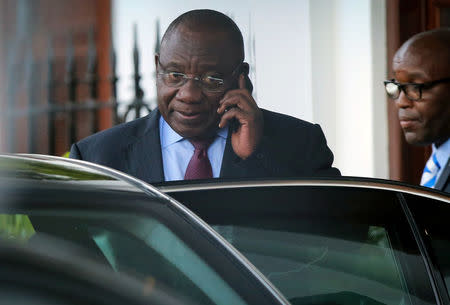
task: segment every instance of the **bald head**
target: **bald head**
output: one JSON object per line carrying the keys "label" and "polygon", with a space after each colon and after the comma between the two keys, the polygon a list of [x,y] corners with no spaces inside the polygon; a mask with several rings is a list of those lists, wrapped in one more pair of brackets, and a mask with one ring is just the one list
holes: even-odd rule
{"label": "bald head", "polygon": [[168,41],[175,32],[180,31],[184,33],[212,33],[225,38],[227,44],[232,45],[236,55],[240,61],[244,61],[244,47],[242,34],[235,22],[230,18],[224,14],[217,11],[206,9],[200,9],[198,10],[192,10],[185,13],[176,18],[169,26],[162,38],[161,43],[161,54],[164,50]]}
{"label": "bald head", "polygon": [[418,61],[417,64],[421,64],[422,62],[426,62],[427,66],[443,75],[450,73],[450,28],[442,28],[420,33],[413,36],[404,43],[397,52],[394,58],[394,62],[404,60],[410,61],[414,60]]}
{"label": "bald head", "polygon": [[413,36],[406,41],[403,46],[408,46],[420,48],[427,48],[427,43],[436,43],[437,46],[450,50],[450,28],[441,28],[419,33]]}

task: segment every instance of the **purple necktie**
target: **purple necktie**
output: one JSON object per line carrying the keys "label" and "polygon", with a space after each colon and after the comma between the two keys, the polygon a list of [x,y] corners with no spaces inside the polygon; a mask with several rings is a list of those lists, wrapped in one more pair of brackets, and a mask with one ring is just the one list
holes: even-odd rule
{"label": "purple necktie", "polygon": [[198,179],[207,179],[213,177],[212,173],[212,169],[210,161],[208,157],[207,150],[213,139],[209,139],[205,140],[190,140],[191,144],[195,147],[194,153],[188,165],[186,170],[184,180]]}

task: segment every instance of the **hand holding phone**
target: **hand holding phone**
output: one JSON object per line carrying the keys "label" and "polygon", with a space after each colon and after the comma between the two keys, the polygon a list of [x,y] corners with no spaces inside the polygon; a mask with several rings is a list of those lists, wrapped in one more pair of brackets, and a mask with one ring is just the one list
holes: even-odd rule
{"label": "hand holding phone", "polygon": [[232,133],[231,140],[234,152],[242,159],[248,158],[256,149],[262,137],[263,131],[263,117],[261,109],[257,106],[256,102],[251,95],[251,91],[253,87],[247,73],[243,73],[239,76],[238,83],[238,88],[228,91],[220,102],[219,107],[217,111],[221,116],[219,127],[224,127],[230,124]]}

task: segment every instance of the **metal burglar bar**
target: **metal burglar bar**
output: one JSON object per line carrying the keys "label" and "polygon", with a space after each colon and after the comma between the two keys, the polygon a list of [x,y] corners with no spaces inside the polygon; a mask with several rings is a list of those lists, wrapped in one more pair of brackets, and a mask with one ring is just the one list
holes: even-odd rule
{"label": "metal burglar bar", "polygon": [[28,129],[28,149],[31,151],[36,151],[37,143],[37,127],[36,116],[32,114],[32,109],[36,106],[33,97],[35,94],[39,94],[38,90],[38,86],[36,86],[36,72],[34,59],[32,50],[30,49],[27,54],[26,63],[27,63],[26,68],[25,74],[26,90],[28,93],[28,104],[31,106],[27,109],[29,110]]}
{"label": "metal burglar bar", "polygon": [[[8,110],[1,115],[8,121],[8,151],[13,152],[24,150],[18,148],[22,133],[16,126],[19,122],[26,122],[26,146],[27,152],[38,152],[39,143],[48,142],[47,153],[52,155],[59,154],[69,150],[71,144],[79,139],[77,124],[80,124],[80,117],[84,119],[83,124],[87,121],[89,133],[94,133],[100,130],[99,119],[99,109],[110,109],[111,113],[112,124],[114,125],[124,122],[126,118],[130,119],[139,118],[142,114],[143,109],[151,111],[150,104],[143,100],[144,94],[140,84],[141,79],[140,70],[140,55],[137,42],[137,29],[134,25],[134,45],[133,49],[134,81],[134,96],[133,101],[120,103],[117,100],[117,87],[118,77],[116,71],[116,53],[111,41],[109,61],[111,75],[105,79],[100,78],[98,70],[98,53],[95,42],[95,35],[94,28],[90,28],[87,35],[86,73],[84,77],[77,76],[77,71],[83,63],[81,58],[76,56],[73,33],[69,33],[67,40],[64,74],[64,81],[58,81],[56,68],[58,60],[55,56],[52,37],[49,38],[45,66],[47,77],[46,87],[47,91],[46,101],[40,102],[41,92],[39,85],[39,75],[42,75],[42,65],[37,64],[31,48],[26,56],[26,60],[9,71],[14,71],[8,93]],[[25,64],[25,83],[26,105],[18,105],[19,85],[17,69]],[[102,101],[98,99],[100,82],[109,82],[111,88],[110,99]],[[64,136],[68,145],[58,149],[58,134]],[[119,115],[118,109],[120,104],[128,104],[124,116]],[[43,120],[47,129],[47,132],[39,132],[39,128],[42,124]],[[16,55],[12,55],[13,60],[18,57]],[[64,130],[56,130],[62,126]],[[67,96],[61,100],[61,95]]]}
{"label": "metal burglar bar", "polygon": [[137,26],[138,25],[134,24],[133,31],[134,42],[133,51],[133,58],[134,76],[133,74],[134,81],[135,97],[133,101],[127,108],[124,118],[126,118],[133,109],[135,112],[135,118],[141,118],[141,112],[142,108],[146,109],[150,112],[151,110],[149,106],[143,102],[144,93],[140,85],[141,76],[139,70],[140,72],[140,58],[139,51],[137,43]]}
{"label": "metal burglar bar", "polygon": [[98,96],[98,87],[97,56],[97,52],[94,39],[94,31],[93,27],[89,30],[88,43],[88,59],[87,66],[86,81],[88,84],[89,90],[88,103],[92,104],[92,114],[93,122],[91,126],[91,132],[95,133],[99,131],[99,121],[97,107],[95,107],[95,102]]}
{"label": "metal burglar bar", "polygon": [[111,95],[112,93],[110,104],[111,102],[112,112],[112,120],[114,125],[116,125],[120,123],[120,119],[118,115],[117,91],[117,85],[118,79],[116,71],[116,53],[113,44],[112,40],[111,38],[110,53],[110,61],[111,75],[109,81],[110,79],[111,85]]}
{"label": "metal burglar bar", "polygon": [[54,55],[52,47],[52,39],[50,36],[48,44],[47,65],[47,70],[48,68],[47,75],[47,103],[49,108],[47,112],[47,117],[48,139],[48,153],[55,156],[55,148],[54,144],[56,139],[55,132],[54,124],[55,118],[55,112],[50,110],[54,108],[54,98],[53,94],[54,82],[53,76],[54,66]]}
{"label": "metal burglar bar", "polygon": [[74,109],[76,105],[77,94],[76,96],[78,81],[76,74],[76,70],[74,50],[72,33],[70,33],[69,36],[67,51],[66,72],[66,81],[68,93],[68,105],[70,110],[68,111],[69,121],[69,135],[70,143],[75,143],[77,139],[76,138],[76,113]]}

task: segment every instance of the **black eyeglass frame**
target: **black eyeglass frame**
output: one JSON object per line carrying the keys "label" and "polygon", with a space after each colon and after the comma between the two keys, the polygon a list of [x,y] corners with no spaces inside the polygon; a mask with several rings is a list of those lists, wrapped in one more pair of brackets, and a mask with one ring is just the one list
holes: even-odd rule
{"label": "black eyeglass frame", "polygon": [[[428,82],[422,83],[399,83],[397,82],[393,79],[384,81],[384,83],[385,89],[389,97],[395,100],[400,96],[401,91],[403,91],[409,100],[414,101],[418,101],[423,98],[422,97],[422,90],[430,89],[431,88],[439,83],[450,82],[450,77],[446,78],[444,78]],[[405,89],[406,86],[412,86],[418,89],[419,91],[419,97],[417,98],[412,98],[410,97]],[[389,84],[393,84],[397,86],[399,90],[398,91],[398,95],[395,97],[391,96],[387,91],[387,90],[386,86]]]}
{"label": "black eyeglass frame", "polygon": [[[198,82],[201,89],[207,92],[212,93],[217,93],[222,92],[226,90],[226,87],[224,86],[216,90],[212,90],[205,87],[202,81],[202,80],[205,76],[205,74],[198,76],[188,76],[187,74],[179,72],[168,72],[161,63],[158,58],[158,64],[162,69],[165,72],[158,72],[157,70],[157,76],[164,76],[168,74],[173,73],[177,74],[183,77],[184,81],[178,85],[172,85],[172,86],[165,83],[168,86],[174,88],[178,88],[183,86],[190,79],[192,79]],[[225,78],[209,77],[211,78],[219,81],[223,84],[231,80],[236,77],[235,76],[236,72],[239,72],[242,66],[243,62],[240,62],[233,71],[230,75]]]}

